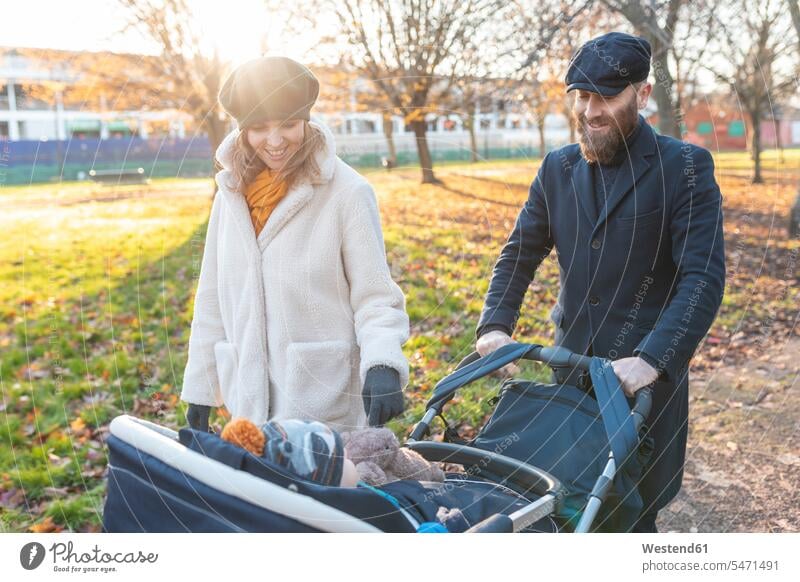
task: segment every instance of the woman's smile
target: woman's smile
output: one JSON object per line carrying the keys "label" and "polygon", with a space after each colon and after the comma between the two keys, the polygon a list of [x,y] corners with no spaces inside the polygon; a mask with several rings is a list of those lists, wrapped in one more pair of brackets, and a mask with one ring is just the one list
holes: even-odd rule
{"label": "woman's smile", "polygon": [[266,154],[271,160],[276,162],[281,161],[285,158],[289,148],[287,144],[280,148],[273,149],[267,148],[263,150]]}

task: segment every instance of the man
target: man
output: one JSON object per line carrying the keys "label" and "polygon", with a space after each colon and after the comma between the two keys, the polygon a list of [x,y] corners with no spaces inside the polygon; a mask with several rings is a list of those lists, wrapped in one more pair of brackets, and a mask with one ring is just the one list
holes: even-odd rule
{"label": "man", "polygon": [[[647,81],[650,65],[650,46],[644,39],[612,31],[587,43],[572,57],[566,77],[567,91],[575,94],[573,112],[581,140],[546,155],[514,227],[496,263],[477,330],[477,351],[483,355],[511,342],[523,297],[541,261],[555,248],[560,269],[560,295],[550,315],[556,326],[555,342],[575,352],[609,358],[627,396],[631,399],[641,387],[653,385],[653,407],[647,424],[655,445],[651,461],[637,487],[645,504],[633,531],[656,531],[656,514],[677,494],[681,484],[687,432],[688,398],[688,362],[712,323],[722,299],[725,278],[721,194],[714,177],[713,159],[707,150],[654,132],[638,111],[646,106],[652,87]],[[591,389],[591,379],[577,371],[554,369],[554,380]]]}

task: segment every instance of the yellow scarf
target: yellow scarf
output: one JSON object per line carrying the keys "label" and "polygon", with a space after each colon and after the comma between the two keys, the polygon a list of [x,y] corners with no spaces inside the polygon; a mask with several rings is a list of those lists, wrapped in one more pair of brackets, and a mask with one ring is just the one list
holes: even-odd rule
{"label": "yellow scarf", "polygon": [[257,175],[253,182],[246,187],[244,193],[251,215],[251,220],[255,229],[256,237],[260,233],[274,209],[287,192],[287,184],[285,180],[275,180],[269,168],[265,168],[262,172]]}

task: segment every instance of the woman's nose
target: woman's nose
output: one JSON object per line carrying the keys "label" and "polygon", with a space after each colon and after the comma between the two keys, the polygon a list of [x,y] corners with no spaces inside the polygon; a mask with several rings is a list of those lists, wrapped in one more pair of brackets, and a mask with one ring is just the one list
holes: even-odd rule
{"label": "woman's nose", "polygon": [[283,142],[283,136],[277,128],[267,133],[267,138],[265,142],[267,146],[272,148],[280,146]]}
{"label": "woman's nose", "polygon": [[279,132],[275,131],[268,133],[266,140],[266,145],[269,147],[277,147],[281,145],[283,141],[283,138]]}

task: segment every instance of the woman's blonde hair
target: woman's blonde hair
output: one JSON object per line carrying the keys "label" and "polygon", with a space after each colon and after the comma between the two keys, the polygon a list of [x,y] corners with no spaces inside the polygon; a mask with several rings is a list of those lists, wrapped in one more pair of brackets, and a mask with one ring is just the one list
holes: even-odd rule
{"label": "woman's blonde hair", "polygon": [[[315,153],[325,147],[325,140],[322,131],[317,127],[312,126],[308,121],[303,120],[304,130],[304,138],[302,144],[286,162],[275,178],[286,180],[289,188],[301,177],[307,177],[314,181],[319,177],[320,169],[315,158]],[[254,180],[257,175],[267,167],[248,142],[247,135],[248,128],[246,127],[240,131],[235,140],[232,153],[232,171],[237,188],[241,191]]]}

